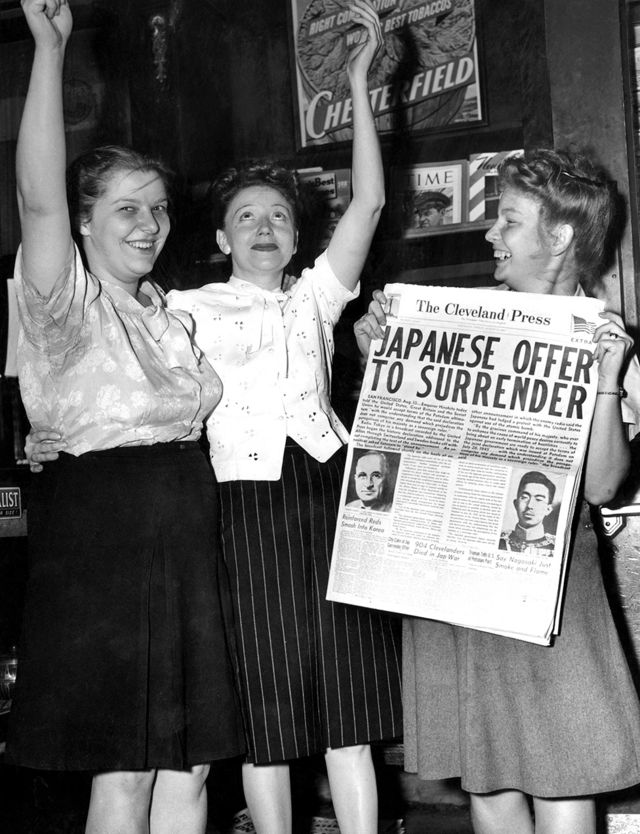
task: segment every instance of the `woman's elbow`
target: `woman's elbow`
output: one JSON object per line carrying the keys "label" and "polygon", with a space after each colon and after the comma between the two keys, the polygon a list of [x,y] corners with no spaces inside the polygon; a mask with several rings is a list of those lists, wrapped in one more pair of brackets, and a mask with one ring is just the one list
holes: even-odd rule
{"label": "woman's elbow", "polygon": [[354,189],[354,194],[351,202],[359,206],[362,211],[371,215],[374,219],[378,219],[386,203],[386,193],[383,185],[379,187],[372,183],[368,189],[361,193],[358,189]]}
{"label": "woman's elbow", "polygon": [[371,223],[377,226],[379,222],[381,215],[383,209],[385,204],[385,198],[383,194],[378,201],[373,203],[371,210]]}
{"label": "woman's elbow", "polygon": [[602,484],[590,489],[585,485],[584,496],[585,500],[590,504],[596,506],[604,505],[610,502],[616,495],[617,489],[612,488],[608,489],[604,488]]}
{"label": "woman's elbow", "polygon": [[628,468],[617,477],[596,480],[593,484],[587,479],[584,486],[584,497],[587,502],[596,506],[606,505],[614,499],[618,493],[625,479],[628,472]]}

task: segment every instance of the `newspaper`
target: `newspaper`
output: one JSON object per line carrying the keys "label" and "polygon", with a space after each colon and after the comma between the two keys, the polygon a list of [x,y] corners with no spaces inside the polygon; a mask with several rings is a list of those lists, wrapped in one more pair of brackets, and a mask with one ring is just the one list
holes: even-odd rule
{"label": "newspaper", "polygon": [[328,599],[453,623],[546,645],[559,630],[560,606],[571,526],[596,395],[597,376],[593,338],[604,304],[597,299],[393,284],[384,288],[391,307],[384,338],[372,343],[349,445],[328,589]]}

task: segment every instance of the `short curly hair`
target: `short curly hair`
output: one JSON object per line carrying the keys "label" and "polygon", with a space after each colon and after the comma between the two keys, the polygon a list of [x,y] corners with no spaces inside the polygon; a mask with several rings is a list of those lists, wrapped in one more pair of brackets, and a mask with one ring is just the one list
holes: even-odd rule
{"label": "short curly hair", "polygon": [[522,155],[513,155],[506,158],[498,169],[500,190],[510,187],[534,199],[541,207],[541,217],[547,229],[565,222],[574,228],[574,257],[581,281],[588,289],[598,283],[617,210],[617,196],[613,184],[586,154],[548,149],[533,149]]}
{"label": "short curly hair", "polygon": [[297,172],[271,159],[253,159],[235,167],[231,167],[222,172],[213,182],[210,189],[210,195],[212,203],[212,218],[216,229],[223,229],[228,206],[237,194],[245,188],[256,186],[268,186],[278,191],[291,207],[295,226],[299,225],[301,210],[300,186]]}

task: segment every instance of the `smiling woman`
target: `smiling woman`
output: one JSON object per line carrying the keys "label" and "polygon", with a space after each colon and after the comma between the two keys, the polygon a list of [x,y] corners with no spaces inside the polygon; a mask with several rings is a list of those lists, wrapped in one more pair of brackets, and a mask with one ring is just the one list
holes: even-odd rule
{"label": "smiling woman", "polygon": [[22,6],[36,46],[17,148],[17,179],[22,241],[16,260],[15,280],[22,331],[17,355],[21,392],[32,427],[54,429],[64,436],[65,450],[32,487],[29,512],[29,577],[19,651],[20,668],[9,727],[7,761],[32,768],[94,771],[87,834],[167,830],[204,832],[207,816],[205,782],[210,760],[240,754],[244,748],[222,617],[224,587],[219,586],[215,483],[199,443],[203,420],[221,399],[221,381],[191,339],[193,326],[187,315],[167,311],[161,291],[147,277],[169,234],[167,172],[160,163],[125,148],[107,147],[88,152],[71,166],[65,190],[65,145],[62,106],[63,59],[73,20],[66,0],[23,0]]}
{"label": "smiling woman", "polygon": [[582,155],[569,156],[542,148],[537,153],[535,165],[530,167],[522,157],[514,156],[505,159],[500,169],[501,194],[497,219],[485,236],[492,245],[496,261],[495,280],[512,290],[558,295],[573,295],[580,285],[589,290],[598,280],[607,240],[616,209],[615,191],[589,158]]}
{"label": "smiling woman", "polygon": [[[593,350],[562,350],[541,340],[531,345],[523,340],[513,361],[518,382],[504,400],[487,398],[482,404],[503,409],[507,416],[532,400],[546,402],[546,413],[581,408],[584,393],[581,382],[596,374],[598,383],[582,486],[585,494],[573,526],[560,631],[550,647],[420,618],[405,618],[403,650],[405,768],[427,779],[459,777],[470,796],[475,834],[565,832],[596,833],[595,796],[640,782],[640,704],[612,617],[600,569],[595,518],[586,502],[598,505],[610,502],[629,468],[629,447],[623,421],[633,423],[639,418],[617,394],[632,342],[616,312],[607,311],[593,334]],[[586,157],[541,148],[506,160],[499,170],[502,189],[497,220],[487,234],[496,258],[495,278],[506,290],[568,296],[585,293],[596,285],[615,208],[613,188]],[[555,484],[545,473],[523,470],[514,504],[518,522],[501,536],[499,548],[528,554],[537,560],[550,558],[556,542],[542,524],[554,501]],[[386,297],[377,291],[366,315],[355,324],[360,349],[366,354],[372,339],[384,336]],[[565,381],[545,392],[543,368],[558,363]],[[449,399],[464,390],[450,386]],[[493,410],[490,419],[500,421],[500,412]]]}
{"label": "smiling woman", "polygon": [[97,279],[119,286],[127,292],[133,291],[140,302],[147,306],[147,296],[139,290],[140,281],[149,274],[168,237],[171,225],[168,213],[169,172],[160,161],[149,158],[130,149],[117,146],[104,146],[88,152],[75,160],[69,167],[67,174],[67,189],[74,236],[91,267],[91,272]]}

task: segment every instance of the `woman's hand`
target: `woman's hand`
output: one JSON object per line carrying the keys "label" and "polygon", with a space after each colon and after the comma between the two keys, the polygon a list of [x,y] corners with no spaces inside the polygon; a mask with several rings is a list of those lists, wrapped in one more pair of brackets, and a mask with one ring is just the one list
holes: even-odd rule
{"label": "woman's hand", "polygon": [[361,24],[363,28],[354,33],[357,37],[349,53],[347,61],[347,71],[351,81],[358,75],[366,82],[369,70],[378,52],[382,48],[383,42],[382,30],[378,16],[369,0],[355,0],[349,6],[352,18],[355,23]]}
{"label": "woman's hand", "polygon": [[71,33],[72,27],[72,15],[69,7],[68,0],[21,0],[22,9],[28,25],[36,44],[53,48],[64,48]]}
{"label": "woman's hand", "polygon": [[386,326],[386,312],[388,301],[384,293],[380,289],[373,292],[373,298],[369,305],[368,312],[356,321],[354,325],[354,333],[358,347],[362,356],[367,359],[371,342],[375,339],[382,338],[384,334],[384,330]]}
{"label": "woman's hand", "polygon": [[43,470],[43,463],[57,459],[60,451],[64,450],[66,446],[66,442],[58,432],[46,430],[39,430],[37,431],[31,431],[27,436],[25,443],[25,455],[30,467],[31,472],[37,473]]}
{"label": "woman's hand", "polygon": [[595,357],[598,363],[598,390],[617,390],[626,358],[633,349],[634,345],[633,340],[626,331],[619,315],[610,311],[606,311],[600,314],[606,321],[596,329],[593,339],[596,343]]}

